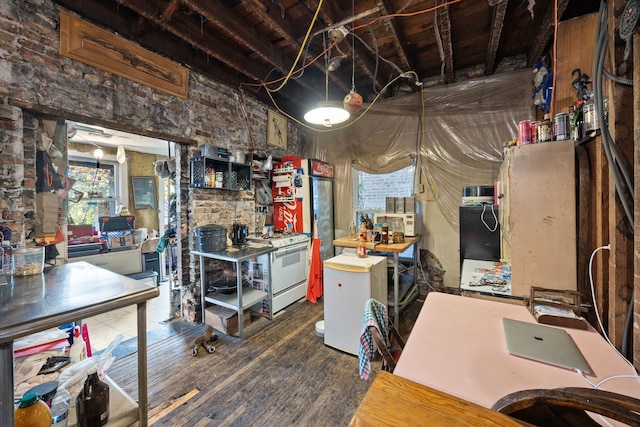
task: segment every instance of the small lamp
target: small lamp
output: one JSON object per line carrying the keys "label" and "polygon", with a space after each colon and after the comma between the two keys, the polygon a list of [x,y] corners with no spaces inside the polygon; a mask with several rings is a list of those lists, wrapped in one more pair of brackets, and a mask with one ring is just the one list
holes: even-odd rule
{"label": "small lamp", "polygon": [[264,161],[260,167],[260,171],[264,172],[269,171],[273,169],[273,162],[272,157],[270,154],[265,161]]}

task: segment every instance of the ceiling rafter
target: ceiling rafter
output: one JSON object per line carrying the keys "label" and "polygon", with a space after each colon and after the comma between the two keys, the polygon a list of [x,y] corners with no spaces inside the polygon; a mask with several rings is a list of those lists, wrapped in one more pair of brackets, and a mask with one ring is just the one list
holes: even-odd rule
{"label": "ceiling rafter", "polygon": [[[270,64],[276,68],[282,75],[286,75],[289,71],[290,65],[285,64],[282,53],[277,50],[262,37],[251,27],[247,27],[232,10],[217,1],[204,3],[196,0],[181,0],[183,4],[196,12],[205,18],[209,24],[213,25],[225,33],[237,43],[252,51],[265,62]],[[292,81],[297,83],[310,90],[320,97],[324,96],[324,92],[318,91],[317,85],[313,85],[304,79],[292,79]],[[286,58],[289,64],[293,62],[291,58]]]}
{"label": "ceiling rafter", "polygon": [[[280,9],[270,8],[266,8],[257,0],[241,0],[241,4],[246,10],[251,12],[263,20],[275,31],[282,37],[283,41],[287,43],[289,47],[297,51],[304,47],[298,42],[295,29],[296,27],[294,23],[282,17],[280,13]],[[343,90],[348,91],[348,88],[341,79],[337,77],[333,73],[329,73],[329,77],[336,85],[340,86]],[[316,61],[313,65],[320,70],[323,74],[328,73],[324,65],[323,61]],[[316,55],[312,53],[307,55],[306,60],[312,60]],[[321,86],[319,81],[317,86]]]}
{"label": "ceiling rafter", "polygon": [[[443,55],[442,59],[444,66],[444,76],[446,84],[454,81],[453,54],[453,50],[451,34],[451,22],[449,10],[449,6],[444,6],[436,9],[437,28],[441,42],[442,55]],[[436,5],[441,4],[442,0],[436,1]]]}
{"label": "ceiling rafter", "polygon": [[493,13],[491,27],[491,32],[489,38],[489,42],[486,59],[486,75],[490,75],[494,73],[496,57],[499,44],[502,33],[508,2],[508,0],[489,0],[489,4],[493,7]]}
{"label": "ceiling rafter", "polygon": [[[161,27],[154,25],[145,25],[146,19],[143,15],[135,13],[135,18],[123,13],[125,9],[116,3],[81,0],[55,0],[56,3],[84,17],[93,17],[92,22],[116,33],[132,39],[142,46],[167,57],[190,68],[210,77],[211,79],[232,87],[239,87],[242,80],[239,72],[219,61],[212,60],[211,56],[184,40],[175,35],[172,39]],[[297,86],[291,86],[281,95],[275,94],[278,102],[291,111],[296,111],[305,107],[302,103],[304,95]],[[271,102],[265,92],[257,92],[252,95],[266,104]]]}
{"label": "ceiling rafter", "polygon": [[[400,63],[399,65],[405,72],[414,69],[408,54],[407,44],[397,20],[393,18],[388,18],[383,20],[383,25],[392,38],[394,46],[399,57]],[[384,16],[392,14],[394,10],[392,5],[389,0],[376,0],[376,4],[379,8],[380,14]]]}
{"label": "ceiling rafter", "polygon": [[[546,49],[549,42],[553,37],[555,22],[554,2],[551,2],[546,12],[541,26],[537,33],[536,37],[528,54],[528,64],[531,68],[542,56]],[[568,5],[569,0],[558,0],[558,17],[561,17]]]}

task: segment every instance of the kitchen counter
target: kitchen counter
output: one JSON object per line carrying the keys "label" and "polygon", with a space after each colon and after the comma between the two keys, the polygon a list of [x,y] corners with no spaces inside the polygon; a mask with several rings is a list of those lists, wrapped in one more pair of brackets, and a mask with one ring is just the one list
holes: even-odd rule
{"label": "kitchen counter", "polygon": [[135,304],[137,305],[138,344],[138,411],[139,425],[145,427],[147,423],[146,301],[159,295],[159,289],[85,262],[75,262],[45,269],[41,274],[22,277],[10,277],[6,285],[0,285],[0,376],[3,380],[0,386],[0,420],[7,425],[13,425],[14,415],[14,399],[13,342],[17,339],[47,329]]}

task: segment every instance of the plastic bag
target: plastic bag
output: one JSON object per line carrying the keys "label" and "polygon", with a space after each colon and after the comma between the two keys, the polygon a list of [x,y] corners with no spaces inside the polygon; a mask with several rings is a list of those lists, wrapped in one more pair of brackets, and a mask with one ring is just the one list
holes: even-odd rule
{"label": "plastic bag", "polygon": [[65,388],[70,394],[75,396],[80,392],[89,371],[95,366],[97,370],[98,375],[101,380],[105,377],[109,367],[110,367],[115,359],[112,355],[113,350],[121,343],[124,337],[121,333],[99,354],[92,356],[70,366],[61,373],[58,379],[59,387]]}

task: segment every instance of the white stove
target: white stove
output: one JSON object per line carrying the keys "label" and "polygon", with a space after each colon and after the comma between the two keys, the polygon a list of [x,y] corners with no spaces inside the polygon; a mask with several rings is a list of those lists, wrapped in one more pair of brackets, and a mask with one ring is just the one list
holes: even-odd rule
{"label": "white stove", "polygon": [[300,233],[298,234],[277,234],[273,237],[269,238],[253,235],[247,237],[248,243],[255,242],[261,244],[270,244],[275,250],[267,255],[264,261],[260,260],[259,262],[268,262],[270,270],[272,300],[270,308],[272,315],[298,300],[306,296],[309,265],[310,236]]}

